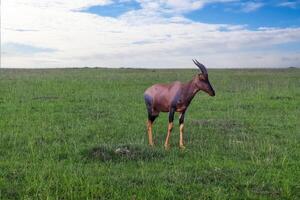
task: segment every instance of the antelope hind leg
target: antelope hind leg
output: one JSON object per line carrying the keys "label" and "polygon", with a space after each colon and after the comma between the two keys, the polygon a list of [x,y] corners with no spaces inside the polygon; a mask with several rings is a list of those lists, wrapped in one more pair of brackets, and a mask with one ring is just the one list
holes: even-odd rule
{"label": "antelope hind leg", "polygon": [[167,135],[164,146],[167,151],[170,147],[169,142],[169,141],[171,133],[173,126],[173,122],[170,122],[168,125],[168,130]]}
{"label": "antelope hind leg", "polygon": [[183,141],[184,125],[184,118],[185,112],[181,113],[181,114],[179,118],[179,122],[180,126],[179,125],[180,133],[180,137],[179,146],[181,149],[185,149],[185,147]]}
{"label": "antelope hind leg", "polygon": [[182,124],[184,123],[180,124],[180,137],[179,146],[181,149],[185,149],[185,147],[183,143],[183,136],[184,128],[184,124]]}
{"label": "antelope hind leg", "polygon": [[167,151],[170,147],[169,144],[169,140],[171,133],[171,132],[173,128],[173,122],[174,118],[175,110],[174,108],[171,108],[169,112],[169,119],[168,130],[167,135],[164,146]]}

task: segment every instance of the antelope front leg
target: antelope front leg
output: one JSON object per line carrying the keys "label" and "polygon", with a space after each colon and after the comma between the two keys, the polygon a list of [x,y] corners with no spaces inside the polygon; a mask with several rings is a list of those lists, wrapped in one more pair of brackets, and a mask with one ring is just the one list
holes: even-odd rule
{"label": "antelope front leg", "polygon": [[167,135],[164,146],[166,150],[170,148],[169,141],[169,137],[170,139],[171,132],[173,128],[174,112],[176,111],[173,109],[171,109],[169,113],[169,119],[168,130]]}
{"label": "antelope front leg", "polygon": [[153,143],[152,131],[152,127],[155,120],[158,115],[154,115],[149,113],[148,116],[147,129],[148,133],[148,137],[149,145],[151,146],[155,145]]}
{"label": "antelope front leg", "polygon": [[185,149],[185,147],[183,143],[183,139],[184,125],[184,117],[185,113],[184,112],[182,113],[181,114],[179,118],[179,122],[180,126],[179,125],[180,131],[180,137],[179,146],[181,149]]}
{"label": "antelope front leg", "polygon": [[150,120],[148,120],[147,124],[148,138],[149,145],[151,146],[155,145],[153,143],[152,131],[152,128],[153,122]]}

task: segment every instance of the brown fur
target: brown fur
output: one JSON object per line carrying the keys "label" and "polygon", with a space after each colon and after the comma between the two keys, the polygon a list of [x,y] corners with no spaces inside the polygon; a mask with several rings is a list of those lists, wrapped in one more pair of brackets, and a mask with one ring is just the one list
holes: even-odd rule
{"label": "brown fur", "polygon": [[149,143],[152,147],[153,143],[152,138],[152,125],[155,119],[159,114],[161,112],[169,112],[169,123],[168,132],[165,144],[165,147],[168,148],[168,144],[170,135],[172,129],[170,124],[173,123],[174,116],[174,112],[178,112],[181,113],[180,120],[180,125],[182,125],[180,132],[180,147],[183,147],[182,135],[183,133],[183,126],[184,116],[185,112],[196,93],[201,90],[207,93],[211,96],[215,96],[215,93],[209,81],[207,72],[204,66],[200,63],[193,61],[201,69],[202,73],[195,76],[192,80],[187,83],[182,83],[178,81],[174,82],[170,84],[156,84],[150,87],[146,90],[144,94],[145,100],[147,106],[148,114],[148,131]]}

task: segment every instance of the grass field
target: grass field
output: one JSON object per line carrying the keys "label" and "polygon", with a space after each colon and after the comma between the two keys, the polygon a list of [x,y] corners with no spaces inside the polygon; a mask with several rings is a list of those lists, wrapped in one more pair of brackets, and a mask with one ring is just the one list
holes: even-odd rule
{"label": "grass field", "polygon": [[[171,138],[171,149],[165,152],[163,145],[167,129],[167,114],[162,113],[155,123],[154,128],[155,147],[151,149],[147,144],[146,123],[147,116],[143,98],[144,89],[157,82],[189,81],[198,70],[144,70],[122,69],[86,69],[16,70],[0,69],[0,199],[300,199],[300,69],[264,70],[210,70],[210,79],[217,96],[211,97],[201,92],[194,99],[187,112],[185,122],[185,139],[187,148],[183,151],[178,148],[179,137],[178,116],[175,117],[176,123]],[[115,154],[116,148],[128,148],[129,154]]]}

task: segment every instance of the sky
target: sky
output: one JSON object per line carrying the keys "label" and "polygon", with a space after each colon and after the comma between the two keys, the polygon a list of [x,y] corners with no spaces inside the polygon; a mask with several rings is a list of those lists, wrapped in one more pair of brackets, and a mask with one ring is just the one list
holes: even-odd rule
{"label": "sky", "polygon": [[192,59],[196,59],[209,68],[261,68],[300,67],[300,0],[271,0],[267,1],[233,0],[1,0],[1,68],[65,68],[69,67],[156,68],[195,68]]}

